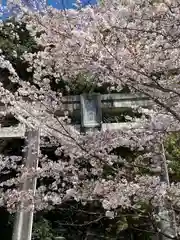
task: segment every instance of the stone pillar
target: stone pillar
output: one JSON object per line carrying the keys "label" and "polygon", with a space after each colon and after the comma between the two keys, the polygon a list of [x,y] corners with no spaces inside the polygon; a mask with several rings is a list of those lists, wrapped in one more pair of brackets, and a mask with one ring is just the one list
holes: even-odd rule
{"label": "stone pillar", "polygon": [[[17,212],[15,222],[12,240],[31,240],[32,233],[33,217],[33,209],[30,211],[23,211],[23,209],[19,211],[21,212]],[[31,130],[27,132],[26,137],[26,147],[27,147],[25,156],[26,158],[26,163],[25,163],[27,168],[32,168],[32,167],[36,168],[38,164],[39,146],[41,145],[39,144],[40,140],[39,131],[37,130]],[[32,190],[34,195],[35,194],[37,178],[33,178],[31,179],[26,179],[22,186],[22,190],[25,191]],[[23,203],[22,206],[20,207],[23,207]]]}
{"label": "stone pillar", "polygon": [[[177,236],[176,224],[175,219],[175,214],[173,210],[171,205],[165,203],[165,205],[158,208],[158,215],[160,218],[160,223],[159,225],[161,232],[162,233],[158,234],[156,239],[161,240],[171,240]],[[161,171],[160,174],[160,178],[162,183],[166,183],[168,186],[170,185],[168,169],[165,153],[164,145],[163,144],[159,145],[157,144],[155,147],[155,151],[157,155],[158,163],[160,166]]]}

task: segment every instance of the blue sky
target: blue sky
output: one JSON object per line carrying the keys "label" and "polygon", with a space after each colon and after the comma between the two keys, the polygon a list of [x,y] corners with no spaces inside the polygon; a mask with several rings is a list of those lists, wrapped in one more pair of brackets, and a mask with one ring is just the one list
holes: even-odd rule
{"label": "blue sky", "polygon": [[[47,0],[48,5],[54,6],[53,7],[58,9],[62,9],[66,8],[66,9],[70,8],[74,8],[76,6],[72,5],[77,1],[75,0]],[[1,16],[0,15],[0,20],[5,19],[7,19],[11,14],[6,7],[4,8],[0,8],[0,12]],[[43,0],[21,0],[32,8],[34,8],[35,7],[32,7],[33,4],[31,3],[35,2],[36,7],[35,8],[39,8],[39,3]],[[97,3],[97,0],[81,0],[83,6],[86,6],[88,4],[92,4],[92,5]],[[6,4],[7,0],[2,0],[2,6],[6,6]]]}
{"label": "blue sky", "polygon": [[[64,7],[67,8],[73,8],[73,4],[77,1],[75,0],[48,0],[48,5],[52,5],[54,7],[59,9],[63,9]],[[90,4],[94,4],[98,1],[94,0],[81,0],[83,5]]]}
{"label": "blue sky", "polygon": [[[75,0],[47,0],[48,5],[50,5],[56,8],[61,9],[67,8],[71,8],[75,7],[72,5],[77,1]],[[94,4],[98,1],[96,0],[81,0],[81,1],[84,6],[88,4]],[[2,0],[3,5],[5,5],[7,0]],[[23,0],[24,2],[27,1],[27,2],[29,1],[30,2],[34,0]],[[36,0],[35,0],[36,2],[38,1]]]}

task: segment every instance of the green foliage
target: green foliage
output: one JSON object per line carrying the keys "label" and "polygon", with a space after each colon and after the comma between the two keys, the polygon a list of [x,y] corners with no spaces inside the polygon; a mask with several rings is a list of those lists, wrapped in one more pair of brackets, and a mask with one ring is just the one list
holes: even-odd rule
{"label": "green foliage", "polygon": [[94,84],[94,81],[91,76],[87,76],[86,74],[79,74],[79,75],[77,78],[70,81],[70,85],[68,86],[69,90],[69,94],[74,94],[91,93],[93,92],[98,93],[105,94],[111,92],[111,93],[115,92],[128,93],[129,91],[130,90],[126,87],[124,87],[121,91],[117,91],[116,88],[116,86],[114,86],[114,90],[111,89],[111,85],[105,84],[101,86],[96,86],[98,85]]}
{"label": "green foliage", "polygon": [[54,91],[58,91],[60,90],[65,95],[78,95],[84,93],[99,93],[103,94],[112,93],[129,93],[129,90],[127,86],[124,86],[124,88],[120,90],[117,90],[115,85],[113,90],[111,87],[111,85],[106,83],[101,85],[102,86],[96,86],[98,85],[93,83],[95,82],[92,78],[92,77],[82,73],[83,74],[80,74],[75,78],[70,79],[68,82],[63,80],[62,78],[57,81],[59,82],[54,81],[54,79],[51,79],[51,86]]}
{"label": "green foliage", "polygon": [[38,47],[34,39],[26,28],[26,26],[24,23],[18,22],[13,19],[10,19],[5,22],[0,31],[0,48],[3,52],[7,59],[11,61],[12,63],[17,64],[17,60],[22,61],[21,57],[24,52],[32,52],[37,51]]}
{"label": "green foliage", "polygon": [[54,236],[53,230],[50,222],[46,219],[42,217],[40,217],[37,222],[36,220],[34,223],[33,228],[32,240],[52,240]]}
{"label": "green foliage", "polygon": [[[32,79],[32,72],[27,72],[28,63],[23,59],[23,53],[28,52],[34,53],[40,50],[42,48],[41,47],[37,45],[34,38],[27,29],[25,24],[20,22],[18,22],[14,19],[12,18],[4,22],[0,29],[0,49],[6,60],[9,60],[17,73],[19,77],[25,81],[31,81]],[[0,68],[1,80],[5,88],[12,91],[16,91],[18,86],[18,84],[10,82],[8,78],[9,74],[8,70]]]}

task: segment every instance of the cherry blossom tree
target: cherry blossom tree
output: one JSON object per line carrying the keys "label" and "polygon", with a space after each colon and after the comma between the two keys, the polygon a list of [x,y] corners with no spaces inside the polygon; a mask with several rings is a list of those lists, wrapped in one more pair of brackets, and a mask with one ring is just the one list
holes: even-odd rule
{"label": "cherry blossom tree", "polygon": [[[129,0],[104,0],[100,5],[74,10],[60,11],[49,7],[42,14],[29,11],[20,4],[21,14],[17,16],[19,21],[25,23],[28,30],[42,49],[36,53],[25,52],[22,57],[28,64],[27,71],[32,73],[32,81],[26,81],[20,78],[10,61],[8,61],[2,53],[0,57],[1,67],[9,72],[8,79],[14,83],[18,84],[18,89],[14,92],[7,89],[1,83],[1,101],[5,104],[11,106],[11,113],[31,128],[40,127],[49,137],[53,144],[57,144],[56,154],[59,158],[57,162],[53,163],[46,156],[41,155],[41,167],[28,173],[23,169],[24,174],[10,181],[14,184],[21,182],[25,174],[36,175],[40,178],[53,176],[54,180],[49,189],[43,185],[38,188],[35,201],[38,209],[46,208],[50,204],[55,205],[72,198],[78,201],[88,202],[98,199],[109,217],[115,217],[117,209],[133,209],[141,211],[142,205],[146,204],[151,206],[151,216],[156,216],[156,209],[170,203],[174,208],[179,209],[179,183],[165,183],[160,180],[159,174],[152,174],[151,164],[159,166],[166,160],[161,156],[158,144],[162,144],[164,138],[168,132],[178,131],[180,118],[179,111],[179,99],[180,95],[179,80],[179,45],[179,36],[180,32],[179,23],[180,0],[161,1]],[[61,89],[52,90],[52,81],[57,83],[63,78],[67,83],[75,81],[80,74],[85,75],[88,80],[100,86],[107,82],[113,89],[120,90],[127,85],[133,94],[143,94],[153,101],[152,110],[139,109],[145,121],[145,127],[140,129],[98,132],[90,132],[82,135],[69,124],[68,115],[65,111],[63,117],[56,115],[59,109],[63,110],[63,97]],[[11,210],[21,196],[26,199],[30,195],[16,190],[8,190],[2,198]],[[119,147],[126,147],[141,152],[130,162],[121,158],[113,151]],[[149,169],[148,173],[141,174],[141,168]],[[111,173],[105,176],[105,167],[109,168]],[[177,222],[179,221],[177,213]]]}

